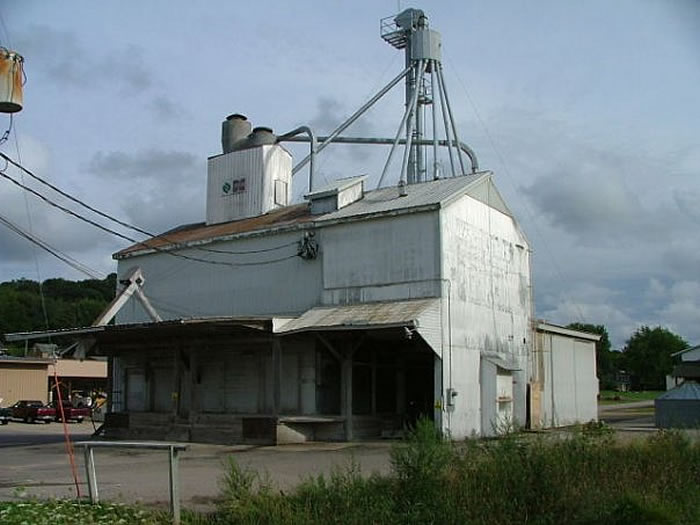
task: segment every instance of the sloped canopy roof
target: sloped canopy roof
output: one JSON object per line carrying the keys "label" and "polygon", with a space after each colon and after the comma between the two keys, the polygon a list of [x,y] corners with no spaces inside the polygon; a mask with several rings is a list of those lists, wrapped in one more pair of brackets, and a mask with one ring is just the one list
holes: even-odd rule
{"label": "sloped canopy roof", "polygon": [[381,302],[334,306],[316,307],[309,310],[297,318],[290,321],[281,327],[277,332],[281,334],[287,334],[308,331],[315,331],[361,329],[404,326],[413,328],[419,324],[418,319],[425,310],[435,305],[440,299],[419,299],[417,300]]}

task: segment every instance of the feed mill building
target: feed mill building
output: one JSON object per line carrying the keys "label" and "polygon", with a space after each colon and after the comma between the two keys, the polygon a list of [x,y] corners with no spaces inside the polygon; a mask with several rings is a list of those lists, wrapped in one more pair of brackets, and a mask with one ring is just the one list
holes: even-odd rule
{"label": "feed mill building", "polygon": [[[343,440],[394,436],[421,415],[432,418],[438,427],[456,439],[472,435],[491,435],[514,424],[526,424],[530,412],[541,414],[527,405],[540,399],[541,382],[530,385],[535,332],[529,243],[495,186],[491,172],[480,170],[474,153],[459,141],[442,72],[440,34],[430,29],[423,11],[410,9],[381,22],[383,40],[406,53],[406,69],[328,136],[319,138],[306,126],[276,137],[269,128],[254,128],[242,115],[232,115],[222,125],[222,153],[208,159],[206,221],[181,227],[118,252],[118,278],[124,287],[107,314],[94,327],[78,331],[92,351],[110,357],[112,424],[107,426],[112,435],[204,441],[273,443],[312,440]],[[314,184],[314,159],[330,143],[392,145],[377,188],[369,190],[365,176],[351,176],[321,188]],[[341,135],[360,115],[403,79],[407,88],[405,109],[395,138],[360,137]],[[302,203],[291,203],[292,175],[309,163],[309,190]],[[310,155],[294,166],[285,141],[309,142]],[[402,151],[398,169],[391,170],[394,151]],[[116,325],[104,324],[116,311]],[[394,183],[382,185],[387,173]]]}

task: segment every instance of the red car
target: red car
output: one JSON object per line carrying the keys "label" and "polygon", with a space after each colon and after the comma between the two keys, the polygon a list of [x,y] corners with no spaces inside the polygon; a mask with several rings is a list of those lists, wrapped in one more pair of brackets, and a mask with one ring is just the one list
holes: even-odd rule
{"label": "red car", "polygon": [[[77,408],[69,401],[65,400],[62,404],[66,421],[72,420],[81,423],[85,418],[89,418],[91,414],[91,409],[84,407]],[[55,420],[60,423],[61,420],[61,412],[57,401],[54,401],[51,405],[55,411]]]}
{"label": "red car", "polygon": [[32,423],[35,421],[41,421],[49,423],[55,418],[55,411],[52,407],[44,405],[44,402],[33,400],[21,400],[10,407],[12,410],[12,417],[16,419],[21,419],[28,423]]}

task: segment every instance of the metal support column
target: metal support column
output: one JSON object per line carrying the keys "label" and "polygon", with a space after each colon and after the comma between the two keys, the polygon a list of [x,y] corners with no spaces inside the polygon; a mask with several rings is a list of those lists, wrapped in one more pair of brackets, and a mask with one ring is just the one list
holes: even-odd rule
{"label": "metal support column", "polygon": [[84,452],[85,465],[88,488],[90,500],[92,504],[99,503],[99,496],[96,475],[94,458],[93,449],[90,447],[85,447]]}

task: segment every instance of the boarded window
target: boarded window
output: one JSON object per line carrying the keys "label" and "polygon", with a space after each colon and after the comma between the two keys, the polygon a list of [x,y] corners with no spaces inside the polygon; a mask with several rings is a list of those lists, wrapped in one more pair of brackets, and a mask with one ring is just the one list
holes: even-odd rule
{"label": "boarded window", "polygon": [[232,413],[254,413],[258,412],[259,384],[260,375],[259,356],[255,351],[229,354],[226,359],[225,392],[226,411]]}
{"label": "boarded window", "polygon": [[151,384],[153,389],[152,394],[153,403],[152,408],[154,412],[159,412],[166,413],[172,410],[173,371],[172,367],[164,368],[159,368],[152,369]]}
{"label": "boarded window", "polygon": [[225,407],[224,398],[225,393],[224,388],[224,365],[223,361],[215,360],[211,360],[201,364],[198,370],[197,382],[200,399],[200,409],[204,412],[209,412],[218,413],[223,412]]}
{"label": "boarded window", "polygon": [[145,411],[146,394],[144,369],[128,368],[126,371],[126,409],[134,412]]}

